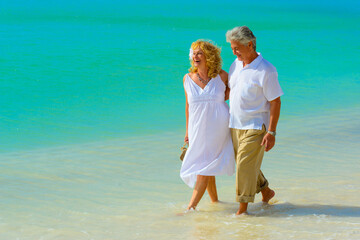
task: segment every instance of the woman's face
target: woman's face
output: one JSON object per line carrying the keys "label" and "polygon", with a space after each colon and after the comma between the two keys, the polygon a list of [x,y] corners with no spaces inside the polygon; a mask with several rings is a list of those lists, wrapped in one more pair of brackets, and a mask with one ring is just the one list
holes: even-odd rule
{"label": "woman's face", "polygon": [[206,65],[206,59],[205,54],[199,46],[198,48],[197,48],[193,50],[193,54],[192,58],[194,66],[198,68],[201,67],[205,67]]}

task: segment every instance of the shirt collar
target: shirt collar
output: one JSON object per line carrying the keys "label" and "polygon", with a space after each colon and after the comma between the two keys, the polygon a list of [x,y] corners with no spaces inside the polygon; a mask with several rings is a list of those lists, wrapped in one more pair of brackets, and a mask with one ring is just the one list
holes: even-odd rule
{"label": "shirt collar", "polygon": [[258,52],[258,56],[249,64],[248,63],[248,68],[254,68],[256,69],[262,60],[263,58],[261,54],[261,53]]}
{"label": "shirt collar", "polygon": [[[258,52],[258,56],[249,64],[245,67],[248,68],[252,68],[256,69],[262,60],[263,58],[260,52]],[[238,60],[239,59],[235,59],[240,63],[241,63],[242,66],[243,62]]]}

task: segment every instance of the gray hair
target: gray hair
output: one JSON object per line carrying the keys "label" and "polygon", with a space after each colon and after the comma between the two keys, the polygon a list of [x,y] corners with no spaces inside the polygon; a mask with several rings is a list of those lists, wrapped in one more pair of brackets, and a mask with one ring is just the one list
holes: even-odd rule
{"label": "gray hair", "polygon": [[247,43],[252,42],[254,51],[256,51],[256,38],[251,30],[246,26],[242,26],[240,27],[236,27],[232,29],[227,31],[226,36],[226,40],[227,42],[236,41],[244,45],[249,44]]}

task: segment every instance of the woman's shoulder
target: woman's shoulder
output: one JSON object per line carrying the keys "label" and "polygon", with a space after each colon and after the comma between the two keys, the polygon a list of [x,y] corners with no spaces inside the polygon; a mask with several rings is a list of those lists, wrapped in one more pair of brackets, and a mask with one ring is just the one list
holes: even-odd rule
{"label": "woman's shoulder", "polygon": [[222,69],[221,70],[219,74],[220,77],[223,82],[227,84],[228,80],[228,73]]}
{"label": "woman's shoulder", "polygon": [[184,83],[188,75],[188,73],[186,73],[183,77],[183,81]]}
{"label": "woman's shoulder", "polygon": [[219,77],[228,76],[228,73],[222,69],[221,68],[219,75],[221,76]]}
{"label": "woman's shoulder", "polygon": [[195,73],[189,72],[190,73],[186,73],[183,78],[183,80],[184,82],[187,77],[188,77],[192,79],[194,79],[195,75]]}
{"label": "woman's shoulder", "polygon": [[192,77],[193,73],[186,73],[183,78],[183,80],[184,84],[187,78],[188,77],[192,78],[193,76]]}

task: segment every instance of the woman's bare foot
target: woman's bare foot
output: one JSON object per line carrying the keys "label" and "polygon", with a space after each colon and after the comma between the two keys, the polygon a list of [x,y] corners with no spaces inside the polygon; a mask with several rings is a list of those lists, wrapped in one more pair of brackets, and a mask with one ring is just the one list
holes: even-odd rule
{"label": "woman's bare foot", "polygon": [[185,211],[181,213],[177,213],[176,215],[179,216],[183,216],[191,212],[194,212],[195,210],[196,209],[192,207],[190,208],[188,207]]}
{"label": "woman's bare foot", "polygon": [[186,213],[190,211],[194,211],[195,210],[195,206],[188,206],[185,212]]}

